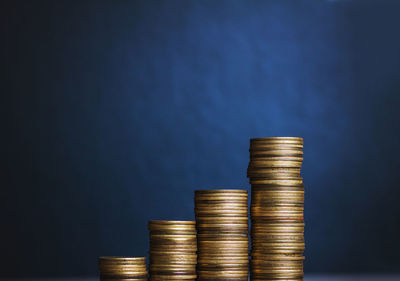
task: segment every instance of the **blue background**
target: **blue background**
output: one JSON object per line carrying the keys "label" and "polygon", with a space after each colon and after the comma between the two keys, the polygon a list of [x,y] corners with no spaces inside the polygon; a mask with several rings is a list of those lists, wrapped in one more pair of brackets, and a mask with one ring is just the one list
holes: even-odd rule
{"label": "blue background", "polygon": [[193,219],[193,190],[226,187],[249,188],[247,173],[249,138],[267,136],[303,136],[305,141],[304,179],[306,187],[306,272],[400,272],[400,175],[399,171],[400,101],[400,1],[379,1],[10,1],[1,7],[1,64],[5,71],[1,78],[2,106],[7,117],[2,128],[2,145],[5,162],[2,179],[0,276],[52,276],[97,274],[97,256],[102,255],[147,255],[147,221],[153,219]]}

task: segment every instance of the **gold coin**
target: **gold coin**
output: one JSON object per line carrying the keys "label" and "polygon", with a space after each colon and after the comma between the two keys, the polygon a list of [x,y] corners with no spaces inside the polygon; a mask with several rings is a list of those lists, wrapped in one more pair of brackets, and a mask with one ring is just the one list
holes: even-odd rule
{"label": "gold coin", "polygon": [[242,217],[247,216],[248,211],[248,207],[243,208],[238,209],[224,208],[218,208],[214,207],[206,209],[195,209],[195,215],[197,219],[197,217],[210,216],[215,216],[228,217],[228,218],[232,216],[232,214],[236,214],[238,216]]}
{"label": "gold coin", "polygon": [[156,257],[162,259],[160,258],[173,259],[180,259],[184,260],[189,259],[196,259],[197,257],[197,255],[195,254],[183,254],[177,253],[172,255],[172,256],[169,254],[165,254],[164,252],[160,252],[154,251],[155,255],[149,257],[151,258]]}
{"label": "gold coin", "polygon": [[302,277],[304,273],[302,272],[294,271],[296,272],[276,272],[270,271],[266,272],[263,270],[252,270],[251,272],[252,276],[260,278],[260,277],[278,279],[287,278],[290,280],[292,280],[292,278],[297,278]]}
{"label": "gold coin", "polygon": [[252,205],[257,202],[270,200],[279,201],[298,201],[302,203],[304,203],[304,193],[293,193],[289,192],[285,194],[281,192],[272,192],[270,193],[260,193],[254,194],[251,201],[251,205]]}
{"label": "gold coin", "polygon": [[213,189],[209,190],[195,190],[195,195],[198,194],[220,194],[218,193],[227,194],[242,194],[247,196],[248,193],[247,190],[241,189]]}
{"label": "gold coin", "polygon": [[154,245],[158,244],[167,245],[165,244],[172,245],[192,245],[197,243],[197,239],[186,239],[182,238],[178,239],[170,239],[166,238],[164,239],[160,238],[154,239],[150,238],[150,242],[154,244]]}
{"label": "gold coin", "polygon": [[241,196],[223,195],[213,195],[209,194],[211,195],[196,195],[195,197],[195,201],[227,201],[235,203],[237,202],[239,203],[245,201],[247,201],[248,197],[246,194],[246,196],[240,195]]}
{"label": "gold coin", "polygon": [[199,228],[198,232],[200,236],[201,235],[205,235],[217,233],[222,236],[229,235],[248,236],[249,232],[248,228],[238,228],[232,229],[213,227],[215,228]]}
{"label": "gold coin", "polygon": [[[237,214],[237,216],[241,218],[249,216],[248,215],[248,208],[247,206],[244,208],[239,209],[219,208],[214,207],[206,209],[199,210],[201,209],[196,209],[195,212],[196,220],[200,217],[211,217],[213,218],[219,215],[218,217],[224,218],[228,218],[232,217],[232,213]],[[206,215],[209,214],[211,215]]]}
{"label": "gold coin", "polygon": [[291,186],[295,185],[299,185],[303,184],[303,179],[300,177],[291,177],[293,178],[288,177],[284,178],[285,177],[279,177],[281,178],[275,177],[277,178],[265,179],[251,179],[251,183],[257,184],[261,184],[278,185],[291,185]]}
{"label": "gold coin", "polygon": [[172,271],[194,271],[196,268],[196,264],[192,265],[194,264],[150,264],[149,268],[151,272],[152,271],[165,271],[163,270]]}
{"label": "gold coin", "polygon": [[276,173],[260,172],[250,168],[250,169],[247,170],[247,177],[251,179],[263,179],[261,178],[269,179],[279,177],[300,177],[300,172],[285,173],[283,172]]}
{"label": "gold coin", "polygon": [[248,217],[201,217],[197,219],[198,225],[210,223],[213,224],[227,223],[242,224],[248,224]]}
{"label": "gold coin", "polygon": [[161,281],[166,280],[181,280],[192,279],[196,279],[198,275],[194,274],[187,275],[183,274],[178,274],[180,273],[168,275],[164,274],[154,274],[154,273],[150,275],[150,280],[157,280]]}
{"label": "gold coin", "polygon": [[259,237],[261,238],[254,242],[252,240],[252,246],[256,246],[260,248],[274,247],[275,248],[281,248],[288,247],[286,248],[292,247],[296,247],[300,246],[304,247],[305,244],[304,241],[298,240],[292,241],[288,241],[272,240],[268,241],[262,240],[262,236]]}
{"label": "gold coin", "polygon": [[[188,281],[196,281],[196,279],[190,278],[186,279],[168,279],[168,281],[179,281],[183,280]],[[166,280],[161,278],[159,279],[151,279],[151,278],[148,280],[152,280],[161,281]],[[126,280],[122,280],[120,281],[124,281]]]}
{"label": "gold coin", "polygon": [[263,250],[252,250],[251,256],[259,255],[262,256],[266,254],[302,254],[304,251],[304,249],[265,249]]}
{"label": "gold coin", "polygon": [[100,281],[146,281],[148,280],[146,275],[146,277],[140,278],[110,278],[112,279],[108,278],[101,278],[100,276]]}
{"label": "gold coin", "polygon": [[235,248],[231,249],[217,248],[209,249],[211,248],[207,248],[205,249],[199,249],[198,254],[199,257],[202,257],[206,255],[223,256],[244,256],[248,254],[248,248]]}
{"label": "gold coin", "polygon": [[290,232],[295,231],[304,231],[304,227],[298,226],[300,227],[269,227],[261,228],[263,227],[252,226],[251,230],[253,231],[257,231],[262,232],[266,234],[272,232],[270,233],[276,232],[280,232],[280,231],[284,232],[286,231]]}
{"label": "gold coin", "polygon": [[273,210],[265,208],[266,209],[260,208],[258,209],[252,209],[251,211],[251,215],[253,219],[260,217],[265,217],[263,218],[275,216],[286,217],[296,218],[297,217],[302,217],[303,215],[303,210],[292,210],[294,211],[286,210]]}
{"label": "gold coin", "polygon": [[195,200],[225,200],[242,201],[247,199],[248,197],[247,190],[246,193],[240,194],[231,194],[233,193],[226,194],[222,193],[206,194],[201,194],[197,193],[195,196]]}
{"label": "gold coin", "polygon": [[300,199],[294,200],[293,198],[293,201],[287,200],[280,198],[273,198],[261,199],[255,198],[252,204],[250,209],[253,208],[267,206],[272,206],[277,207],[281,206],[294,207],[303,207],[304,209],[304,200]]}
{"label": "gold coin", "polygon": [[99,257],[99,263],[104,263],[104,264],[108,263],[115,264],[115,263],[120,264],[145,264],[146,262],[146,258],[144,257],[123,257],[111,256],[105,257],[107,256],[101,256],[103,257]]}
{"label": "gold coin", "polygon": [[[246,275],[245,277],[227,278],[218,278],[218,281],[248,281],[248,277]],[[216,281],[215,278],[200,278],[200,277],[196,280],[199,281]],[[274,281],[276,281],[275,279]]]}
{"label": "gold coin", "polygon": [[240,200],[235,201],[231,200],[196,200],[195,203],[195,209],[198,208],[202,208],[200,207],[206,208],[206,207],[211,205],[217,207],[231,206],[233,208],[242,208],[247,206],[248,202],[247,198],[246,200],[244,200],[238,201]]}
{"label": "gold coin", "polygon": [[279,214],[270,215],[266,214],[264,215],[256,214],[252,214],[252,221],[259,219],[268,220],[276,220],[280,219],[285,220],[303,220],[304,218],[303,214],[282,214],[284,213],[277,215]]}
{"label": "gold coin", "polygon": [[188,254],[192,254],[196,252],[197,250],[197,245],[195,248],[194,246],[189,248],[188,246],[187,248],[183,247],[159,246],[156,247],[152,246],[150,248],[150,252],[160,251],[164,251],[167,254],[173,255],[174,254],[183,254],[187,253]]}
{"label": "gold coin", "polygon": [[177,234],[173,233],[163,234],[155,234],[151,233],[150,235],[150,239],[168,239],[179,240],[183,240],[183,241],[196,239],[196,234]]}
{"label": "gold coin", "polygon": [[302,235],[294,236],[290,236],[290,238],[285,238],[288,236],[273,235],[273,236],[266,234],[268,235],[262,236],[258,237],[260,238],[254,237],[252,239],[252,243],[269,242],[277,242],[281,243],[292,242],[303,242],[304,244],[304,236]]}
{"label": "gold coin", "polygon": [[171,260],[163,259],[159,259],[152,257],[154,258],[151,258],[150,264],[162,264],[167,265],[171,264],[178,265],[196,265],[197,263],[197,259],[178,260],[169,259]]}
{"label": "gold coin", "polygon": [[296,151],[300,153],[303,151],[303,147],[300,145],[295,145],[279,144],[275,145],[267,144],[251,144],[249,148],[250,155],[253,154],[255,153],[253,152],[264,152],[268,153],[270,151],[279,150],[283,150]]}
{"label": "gold coin", "polygon": [[295,146],[282,145],[280,146],[267,145],[267,146],[263,148],[259,146],[255,145],[252,145],[249,149],[250,155],[260,155],[258,154],[264,155],[262,154],[269,155],[274,155],[278,156],[283,155],[283,156],[288,155],[303,155],[303,149]]}
{"label": "gold coin", "polygon": [[200,205],[197,204],[195,208],[195,213],[198,217],[198,215],[202,215],[203,213],[216,212],[214,213],[220,212],[221,214],[225,214],[224,213],[228,216],[230,216],[231,212],[234,211],[244,213],[248,210],[248,205],[237,206],[227,205],[216,205],[212,204]]}
{"label": "gold coin", "polygon": [[[253,205],[255,201],[256,202],[266,200],[278,200],[282,201],[287,200],[291,201],[296,200],[301,202],[304,203],[304,190],[294,190],[297,191],[301,191],[299,192],[293,192],[289,191],[287,192],[277,191],[273,191],[273,190],[269,192],[255,192],[251,200],[251,205]],[[303,193],[300,192],[303,191]]]}
{"label": "gold coin", "polygon": [[304,209],[304,204],[295,204],[281,203],[277,202],[269,204],[267,202],[264,204],[260,204],[255,206],[251,206],[250,210],[257,211],[267,211],[265,212],[272,211],[283,211],[294,212],[294,211],[298,212],[302,212]]}
{"label": "gold coin", "polygon": [[250,167],[257,166],[257,164],[258,164],[265,161],[266,162],[276,162],[274,161],[282,162],[280,161],[289,162],[298,162],[302,163],[303,161],[303,157],[301,156],[283,156],[279,155],[269,156],[260,156],[260,155],[256,157],[251,157],[251,160],[249,164]]}
{"label": "gold coin", "polygon": [[100,276],[100,281],[119,281],[117,280],[126,281],[146,281],[148,280],[147,273],[146,275],[133,277],[120,276],[116,275],[117,276],[101,275]]}
{"label": "gold coin", "polygon": [[217,235],[213,235],[215,236],[200,237],[199,236],[198,241],[208,241],[224,243],[231,242],[229,241],[236,242],[236,241],[239,242],[248,243],[249,240],[247,236],[239,236],[239,237],[231,235],[229,236]]}
{"label": "gold coin", "polygon": [[280,266],[284,267],[289,266],[294,267],[303,266],[303,260],[272,260],[256,259],[252,259],[251,262],[252,265],[257,265],[270,266]]}
{"label": "gold coin", "polygon": [[254,255],[251,252],[252,260],[277,261],[302,261],[306,258],[304,256],[297,254],[289,255],[265,254],[263,256],[257,255],[259,254]]}
{"label": "gold coin", "polygon": [[255,196],[297,196],[304,196],[305,191],[303,190],[256,190],[252,192],[252,198]]}
{"label": "gold coin", "polygon": [[258,264],[252,264],[251,267],[252,271],[263,271],[263,273],[267,273],[278,272],[276,273],[283,272],[301,272],[303,271],[303,267],[302,265],[290,266],[284,266],[273,264],[274,265],[265,266]]}
{"label": "gold coin", "polygon": [[128,271],[122,271],[120,272],[101,272],[102,277],[103,276],[114,276],[118,275],[119,276],[123,276],[127,278],[132,277],[142,277],[148,274],[145,271],[141,272],[137,272],[133,271],[134,272]]}
{"label": "gold coin", "polygon": [[287,176],[293,177],[292,173],[293,174],[300,174],[301,170],[301,167],[292,167],[284,168],[279,167],[275,168],[271,167],[254,167],[251,165],[249,165],[247,169],[247,172],[256,173],[269,174],[274,175],[274,174],[278,175],[281,174],[286,175],[287,173]]}
{"label": "gold coin", "polygon": [[198,246],[201,247],[205,246],[208,247],[212,247],[216,246],[221,247],[237,247],[245,245],[247,246],[248,245],[248,241],[239,241],[235,240],[229,241],[211,241],[199,240],[198,242]]}
{"label": "gold coin", "polygon": [[149,224],[154,225],[187,225],[195,225],[195,221],[180,221],[164,220],[152,220],[154,221],[149,221]]}
{"label": "gold coin", "polygon": [[99,268],[110,269],[124,269],[122,268],[130,269],[128,268],[135,269],[141,269],[146,267],[146,265],[145,263],[141,264],[106,264],[102,263],[104,264],[99,264]]}
{"label": "gold coin", "polygon": [[258,143],[256,142],[267,143],[299,143],[303,144],[303,138],[301,137],[260,137],[258,138],[251,138],[250,141],[252,143]]}
{"label": "gold coin", "polygon": [[247,264],[227,263],[214,264],[210,263],[203,263],[198,265],[199,270],[209,271],[222,270],[239,270],[241,271],[248,270],[248,266]]}
{"label": "gold coin", "polygon": [[151,224],[153,225],[149,225],[149,230],[151,231],[155,230],[160,231],[187,231],[189,232],[194,230],[195,229],[195,225],[163,225]]}
{"label": "gold coin", "polygon": [[168,250],[159,248],[157,249],[151,249],[150,248],[149,253],[151,257],[152,258],[156,256],[165,256],[170,255],[168,256],[175,257],[185,255],[191,256],[196,254],[196,250],[190,251],[185,251],[179,250],[173,251],[175,250]]}
{"label": "gold coin", "polygon": [[302,162],[296,161],[286,161],[282,160],[278,161],[279,160],[269,161],[260,161],[252,160],[254,161],[250,162],[249,167],[253,168],[260,167],[280,167],[284,168],[285,167],[289,168],[291,167],[295,168],[299,168],[302,166]]}
{"label": "gold coin", "polygon": [[259,137],[255,138],[251,138],[250,140],[251,142],[264,141],[292,141],[299,142],[303,143],[303,138],[301,137]]}
{"label": "gold coin", "polygon": [[239,271],[200,271],[200,269],[197,273],[200,278],[211,278],[209,277],[216,278],[227,278],[244,277],[248,275],[248,271],[247,270]]}
{"label": "gold coin", "polygon": [[305,225],[304,221],[303,220],[299,220],[297,221],[258,221],[251,227],[300,227],[300,226],[304,227]]}
{"label": "gold coin", "polygon": [[196,244],[197,239],[195,238],[186,238],[188,239],[182,238],[150,238],[150,242],[154,243],[155,244],[159,243],[163,244],[182,245],[189,245]]}
{"label": "gold coin", "polygon": [[228,263],[243,264],[247,265],[248,263],[248,258],[235,259],[229,258],[225,258],[227,259],[200,259],[198,260],[198,264],[223,264]]}
{"label": "gold coin", "polygon": [[199,233],[208,233],[212,231],[213,232],[222,232],[220,233],[227,232],[225,233],[233,232],[231,233],[236,232],[244,234],[248,234],[248,225],[246,224],[202,224],[204,225],[199,225],[198,230],[199,228]]}

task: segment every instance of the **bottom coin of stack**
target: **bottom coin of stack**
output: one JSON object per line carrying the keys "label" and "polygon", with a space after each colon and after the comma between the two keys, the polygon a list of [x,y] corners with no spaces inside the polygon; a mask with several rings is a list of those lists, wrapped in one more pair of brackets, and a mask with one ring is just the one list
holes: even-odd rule
{"label": "bottom coin of stack", "polygon": [[198,268],[197,272],[199,281],[248,281],[248,199],[246,190],[233,190],[199,190],[195,192],[195,208],[198,248]]}
{"label": "bottom coin of stack", "polygon": [[188,281],[196,279],[197,249],[197,245],[195,221],[150,221],[148,226],[150,234],[150,264],[149,268],[150,274],[150,280],[158,281],[165,280],[171,281],[178,280]]}
{"label": "bottom coin of stack", "polygon": [[148,276],[146,266],[146,257],[100,257],[99,261],[100,281],[117,281],[119,280],[124,281],[148,281]]}

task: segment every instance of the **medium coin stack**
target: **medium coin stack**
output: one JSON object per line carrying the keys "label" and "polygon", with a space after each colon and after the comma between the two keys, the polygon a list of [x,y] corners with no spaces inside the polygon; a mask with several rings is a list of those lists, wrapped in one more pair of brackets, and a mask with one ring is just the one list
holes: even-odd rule
{"label": "medium coin stack", "polygon": [[251,280],[255,281],[262,280],[303,280],[303,253],[305,248],[304,235],[304,220],[303,216],[304,204],[304,188],[300,172],[303,159],[303,139],[294,137],[273,137],[269,138],[256,138],[250,140],[250,161],[247,172],[251,185],[252,196],[251,201]]}
{"label": "medium coin stack", "polygon": [[146,257],[100,257],[99,262],[100,280],[103,281],[148,281],[148,276],[146,266]]}
{"label": "medium coin stack", "polygon": [[173,281],[178,280],[188,281],[196,279],[197,250],[196,227],[195,221],[150,221],[148,225],[150,236],[150,263],[149,267],[150,275],[150,280],[158,281],[165,280]]}
{"label": "medium coin stack", "polygon": [[198,252],[198,259],[197,272],[199,281],[248,281],[248,195],[246,190],[233,190],[201,190],[195,191],[195,210],[197,234]]}

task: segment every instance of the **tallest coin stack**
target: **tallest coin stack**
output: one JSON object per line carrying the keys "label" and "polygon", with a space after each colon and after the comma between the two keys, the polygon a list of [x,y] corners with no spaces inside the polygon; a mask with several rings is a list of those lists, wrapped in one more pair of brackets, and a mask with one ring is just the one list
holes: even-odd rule
{"label": "tallest coin stack", "polygon": [[303,139],[294,137],[272,137],[268,138],[255,138],[250,140],[250,161],[247,172],[250,181],[252,194],[251,199],[251,281],[266,280],[303,280],[303,253],[305,248],[304,237],[304,220],[303,216],[304,202],[304,188],[300,172],[303,159]]}

